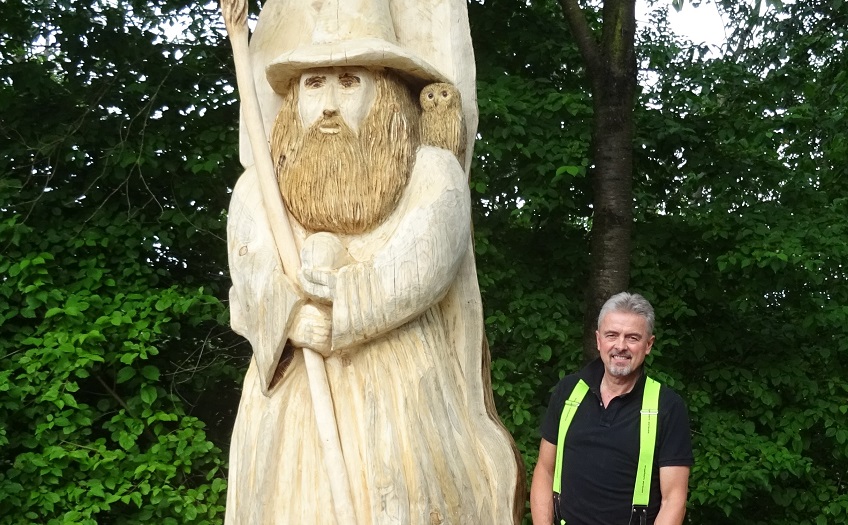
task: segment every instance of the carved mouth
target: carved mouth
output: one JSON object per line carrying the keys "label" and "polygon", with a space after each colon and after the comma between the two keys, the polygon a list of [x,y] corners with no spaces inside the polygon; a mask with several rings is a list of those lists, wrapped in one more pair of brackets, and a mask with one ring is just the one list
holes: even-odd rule
{"label": "carved mouth", "polygon": [[334,115],[332,116],[324,117],[318,122],[317,127],[318,131],[323,134],[335,135],[340,133],[344,125],[343,121],[339,115]]}

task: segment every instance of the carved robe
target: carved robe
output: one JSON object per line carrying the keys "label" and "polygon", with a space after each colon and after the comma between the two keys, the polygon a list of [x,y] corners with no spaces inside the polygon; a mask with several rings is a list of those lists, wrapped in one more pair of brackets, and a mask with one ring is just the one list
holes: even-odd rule
{"label": "carved robe", "polygon": [[[340,237],[355,262],[338,270],[332,314],[334,355],[325,362],[358,525],[512,524],[518,471],[511,438],[487,408],[488,386],[483,374],[482,314],[471,245],[470,198],[465,174],[451,152],[431,147],[420,147],[408,185],[396,209],[382,224],[364,235]],[[301,351],[297,350],[283,377],[266,391],[292,319],[303,300],[296,285],[281,274],[254,171],[247,170],[233,191],[228,230],[230,265],[234,283],[231,293],[233,328],[251,341],[255,354],[248,371],[231,445],[227,524],[260,525],[268,524],[343,525],[335,519]],[[306,234],[296,227],[299,243]]]}

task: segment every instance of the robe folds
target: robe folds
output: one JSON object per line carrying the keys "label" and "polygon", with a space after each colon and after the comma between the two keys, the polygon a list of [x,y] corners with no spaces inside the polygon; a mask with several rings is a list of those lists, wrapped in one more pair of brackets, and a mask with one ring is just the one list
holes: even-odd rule
{"label": "robe folds", "polygon": [[[514,524],[516,485],[521,479],[512,440],[493,412],[483,331],[482,309],[473,258],[469,192],[465,174],[452,154],[440,148],[419,147],[409,181],[394,212],[370,233],[340,237],[352,261],[338,270],[332,307],[332,355],[324,361],[358,525]],[[267,223],[256,175],[250,167],[239,180],[233,193],[228,226],[228,246],[232,278],[231,305],[233,329],[250,340],[254,354],[247,374],[231,443],[226,525],[345,525],[336,520],[310,396],[302,351],[297,349],[281,378],[273,379],[294,317],[306,300],[297,284],[283,274]],[[293,223],[298,244],[307,234]]]}

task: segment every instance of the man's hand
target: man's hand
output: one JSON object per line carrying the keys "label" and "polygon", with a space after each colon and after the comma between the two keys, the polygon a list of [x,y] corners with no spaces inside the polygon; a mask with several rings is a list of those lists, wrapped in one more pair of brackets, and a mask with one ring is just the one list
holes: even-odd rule
{"label": "man's hand", "polygon": [[309,348],[328,358],[332,351],[332,319],[328,308],[310,303],[301,306],[300,312],[296,315],[292,326],[288,334],[290,342],[295,346],[301,348]]}

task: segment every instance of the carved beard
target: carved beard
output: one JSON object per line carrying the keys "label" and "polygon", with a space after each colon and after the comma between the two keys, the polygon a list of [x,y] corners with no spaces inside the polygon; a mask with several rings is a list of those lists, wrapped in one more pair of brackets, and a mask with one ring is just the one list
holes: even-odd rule
{"label": "carved beard", "polygon": [[[395,208],[407,183],[418,142],[417,125],[418,115],[411,101],[411,96],[403,84],[398,84],[402,93],[385,84],[385,79],[380,79],[373,107],[360,128],[359,136],[338,116],[324,117],[315,123],[304,133],[293,111],[297,102],[285,104],[278,115],[272,139],[272,151],[277,167],[278,180],[285,204],[296,220],[308,230],[314,232],[322,231],[345,234],[359,234],[369,231],[384,221]],[[338,134],[320,133],[319,127],[328,125],[339,127]],[[386,95],[393,99],[399,96],[400,100],[386,101]]]}

